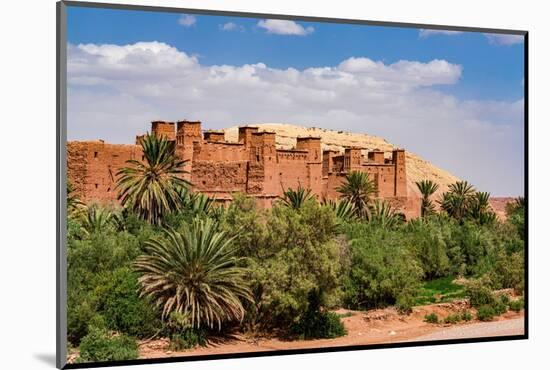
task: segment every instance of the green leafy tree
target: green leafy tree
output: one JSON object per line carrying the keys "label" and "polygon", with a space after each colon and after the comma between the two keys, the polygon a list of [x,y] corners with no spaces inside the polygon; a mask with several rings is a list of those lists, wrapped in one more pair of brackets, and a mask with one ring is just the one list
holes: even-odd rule
{"label": "green leafy tree", "polygon": [[247,323],[251,330],[279,328],[288,331],[306,311],[308,306],[308,293],[313,289],[318,289],[322,297],[323,307],[335,304],[339,298],[339,281],[341,274],[340,247],[335,240],[334,230],[337,221],[333,211],[314,202],[306,202],[299,211],[282,205],[275,205],[270,213],[254,250],[254,255],[246,260],[250,271],[249,279],[253,292],[254,302],[247,310]]}
{"label": "green leafy tree", "polygon": [[439,185],[430,180],[424,180],[416,182],[416,185],[422,196],[421,211],[421,217],[425,217],[429,215],[434,213],[435,207],[433,203],[430,198],[438,189]]}
{"label": "green leafy tree", "polygon": [[231,239],[226,237],[225,233],[217,231],[217,223],[209,218],[205,220],[195,220],[190,226],[184,225],[182,233],[167,228],[165,238],[154,237],[145,244],[145,254],[138,257],[134,266],[141,275],[139,279],[142,295],[150,296],[162,310],[162,318],[166,319],[173,312],[188,314],[191,326],[197,328],[205,325],[211,328],[216,324],[219,329],[224,321],[241,320],[245,313],[242,301],[251,299],[249,288],[244,278],[245,270],[237,265],[239,260],[235,257]]}
{"label": "green leafy tree", "polygon": [[369,211],[369,205],[373,196],[374,196],[377,190],[375,184],[369,177],[368,173],[353,171],[346,175],[346,179],[336,190],[341,194],[341,198],[345,199],[352,203],[358,216],[363,217],[368,217]]}
{"label": "green leafy tree", "polygon": [[182,202],[177,190],[182,187],[188,186],[189,182],[180,177],[185,173],[183,169],[184,161],[178,159],[175,153],[175,144],[163,137],[147,134],[140,142],[144,156],[144,162],[133,160],[127,161],[128,166],[121,169],[117,172],[117,188],[119,192],[118,198],[123,206],[131,210],[139,216],[152,224],[160,224],[165,214],[179,210]]}
{"label": "green leafy tree", "polygon": [[514,201],[507,204],[506,207],[506,213],[508,222],[515,227],[518,233],[522,240],[524,240],[525,230],[525,201],[524,197],[517,197]]}

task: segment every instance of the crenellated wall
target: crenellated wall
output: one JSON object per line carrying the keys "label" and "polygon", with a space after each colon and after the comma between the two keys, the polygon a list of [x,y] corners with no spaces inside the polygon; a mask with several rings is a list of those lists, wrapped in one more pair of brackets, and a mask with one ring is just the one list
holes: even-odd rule
{"label": "crenellated wall", "polygon": [[[320,199],[332,199],[340,197],[337,189],[350,171],[367,172],[377,187],[377,196],[388,200],[409,217],[417,217],[416,204],[408,197],[405,156],[404,150],[396,149],[391,154],[391,158],[385,158],[385,153],[379,150],[368,152],[366,158],[362,154],[362,148],[346,148],[343,154],[336,151],[322,151],[320,137],[298,137],[295,150],[276,149],[275,134],[270,132],[260,132],[257,127],[245,126],[239,128],[239,142],[226,142],[224,133],[219,131],[201,131],[201,122],[184,120],[176,123],[163,121],[152,122],[152,133],[175,142],[177,155],[185,161],[186,179],[190,180],[194,190],[202,192],[224,203],[230,202],[234,193],[243,192],[255,197],[260,205],[268,207],[281,196],[286,189],[301,186],[309,189]],[[140,145],[128,145],[108,144],[101,141],[67,142],[68,166],[68,177],[77,193],[86,202],[117,202],[116,172],[126,165],[127,160],[144,160]],[[141,136],[137,135],[136,144]]]}

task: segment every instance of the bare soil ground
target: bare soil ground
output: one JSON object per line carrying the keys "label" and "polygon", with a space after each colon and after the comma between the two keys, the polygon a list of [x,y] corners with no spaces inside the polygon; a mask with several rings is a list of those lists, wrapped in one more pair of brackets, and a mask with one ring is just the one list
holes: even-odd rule
{"label": "bare soil ground", "polygon": [[179,352],[169,351],[169,340],[161,339],[140,343],[140,358],[153,358],[177,356],[203,355],[296,349],[375,344],[382,343],[395,343],[422,340],[431,340],[457,338],[465,338],[507,335],[523,335],[523,312],[517,313],[510,311],[488,323],[481,323],[474,320],[468,323],[454,324],[431,324],[424,322],[424,315],[432,313],[436,313],[441,319],[452,313],[458,313],[468,309],[475,318],[475,311],[468,308],[467,301],[457,301],[450,303],[444,303],[415,307],[410,315],[400,315],[392,308],[373,310],[366,312],[343,310],[335,311],[340,314],[352,315],[341,318],[348,332],[346,336],[334,339],[304,340],[289,341],[276,338],[252,338],[242,334],[236,334],[232,337],[211,343],[207,346]]}

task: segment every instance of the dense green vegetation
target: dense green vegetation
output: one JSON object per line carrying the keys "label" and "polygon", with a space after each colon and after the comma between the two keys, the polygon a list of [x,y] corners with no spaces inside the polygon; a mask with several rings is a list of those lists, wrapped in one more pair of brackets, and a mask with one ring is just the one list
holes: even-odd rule
{"label": "dense green vegetation", "polygon": [[[158,337],[169,337],[173,351],[206,344],[209,337],[236,330],[259,333],[269,332],[292,338],[333,338],[347,333],[339,317],[330,310],[340,307],[361,310],[394,305],[403,313],[410,312],[412,306],[469,296],[480,320],[486,320],[508,309],[521,310],[522,301],[505,302],[493,295],[493,289],[512,288],[521,294],[523,290],[524,203],[521,199],[508,207],[508,222],[498,221],[487,203],[488,195],[477,191],[465,181],[455,184],[438,200],[432,200],[435,185],[428,182],[418,183],[423,188],[422,217],[408,222],[387,203],[373,198],[375,187],[366,175],[351,172],[339,190],[342,196],[338,201],[319,201],[305,188],[288,189],[281,200],[268,210],[258,208],[254,199],[237,193],[230,207],[222,208],[204,195],[191,193],[179,178],[182,164],[174,158],[173,148],[160,139],[147,136],[143,140],[145,164],[131,163],[119,173],[122,208],[83,204],[69,190],[68,249],[68,338],[72,346],[80,348],[80,362],[135,358],[137,354],[137,340]],[[450,322],[472,319],[470,313],[441,319]],[[453,280],[460,275],[469,284],[459,285]],[[426,317],[428,322],[440,322],[438,317]],[[437,210],[434,202],[439,202],[442,211]]]}

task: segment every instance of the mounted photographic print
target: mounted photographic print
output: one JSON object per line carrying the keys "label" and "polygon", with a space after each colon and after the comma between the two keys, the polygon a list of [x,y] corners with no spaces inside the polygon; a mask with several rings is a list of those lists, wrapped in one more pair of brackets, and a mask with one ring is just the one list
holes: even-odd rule
{"label": "mounted photographic print", "polygon": [[58,207],[58,366],[67,368],[397,347],[527,338],[527,104],[527,32],[306,17],[90,3],[58,2]]}

